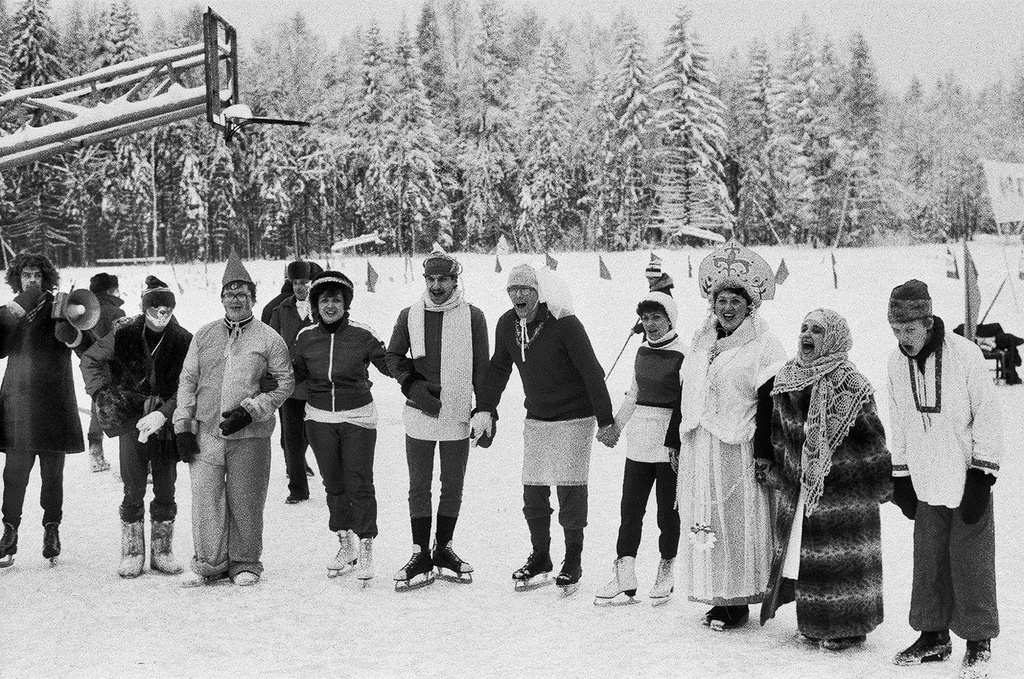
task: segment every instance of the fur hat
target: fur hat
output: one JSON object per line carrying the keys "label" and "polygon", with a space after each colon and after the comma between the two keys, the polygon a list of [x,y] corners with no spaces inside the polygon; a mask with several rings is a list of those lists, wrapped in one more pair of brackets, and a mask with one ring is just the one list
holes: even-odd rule
{"label": "fur hat", "polygon": [[540,291],[537,275],[533,268],[526,264],[522,264],[513,268],[510,272],[506,288],[517,287],[525,287]]}
{"label": "fur hat", "polygon": [[674,300],[670,295],[660,292],[649,292],[640,302],[637,307],[637,315],[655,310],[660,310],[664,312],[669,320],[671,328],[676,328],[678,319],[678,309]]}
{"label": "fur hat", "polygon": [[288,264],[286,268],[286,278],[290,280],[312,280],[314,276],[322,272],[322,268],[314,262],[298,260]]}
{"label": "fur hat", "polygon": [[99,295],[107,292],[112,289],[120,287],[117,276],[103,272],[96,274],[90,278],[89,290],[94,294]]}
{"label": "fur hat", "polygon": [[344,300],[346,309],[350,309],[354,291],[353,282],[344,273],[328,270],[320,273],[313,280],[310,288],[309,297],[311,308],[315,314],[319,315],[319,298],[325,292],[332,289],[340,289]]}
{"label": "fur hat", "polygon": [[247,283],[251,291],[255,297],[256,286],[250,275],[242,263],[236,251],[232,248],[231,252],[228,259],[222,281],[222,291],[232,283],[238,282]]}
{"label": "fur hat", "polygon": [[425,276],[458,276],[462,270],[460,263],[452,256],[440,251],[433,252],[425,259],[423,264]]}
{"label": "fur hat", "polygon": [[932,303],[926,283],[916,279],[912,279],[892,289],[889,301],[888,316],[889,323],[903,323],[922,318],[928,318],[932,316]]}
{"label": "fur hat", "polygon": [[143,308],[156,307],[176,307],[176,299],[172,290],[160,279],[152,275],[148,275],[145,280],[145,284],[146,288],[142,295],[142,304]]}

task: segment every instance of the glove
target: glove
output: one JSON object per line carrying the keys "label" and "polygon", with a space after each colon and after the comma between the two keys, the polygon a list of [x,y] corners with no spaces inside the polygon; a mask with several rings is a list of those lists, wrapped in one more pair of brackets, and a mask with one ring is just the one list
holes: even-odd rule
{"label": "glove", "polygon": [[440,385],[424,380],[417,380],[410,385],[408,391],[408,398],[414,402],[423,412],[432,417],[436,417],[440,414],[441,404],[439,398],[441,390]]}
{"label": "glove", "polygon": [[487,411],[478,411],[472,415],[470,423],[471,431],[470,435],[475,445],[484,448],[488,448],[491,444],[496,431],[494,419],[491,413]]}
{"label": "glove", "polygon": [[975,524],[986,514],[990,501],[990,488],[996,477],[976,468],[972,468],[967,471],[965,487],[960,507],[962,519],[967,524]]}
{"label": "glove", "polygon": [[139,443],[146,443],[151,435],[157,432],[167,422],[167,416],[158,410],[155,410],[139,420],[136,426],[140,433],[138,439]]}
{"label": "glove", "polygon": [[893,487],[892,500],[901,510],[906,517],[911,520],[915,520],[918,499],[913,484],[911,477],[893,477]]}
{"label": "glove", "polygon": [[614,424],[610,424],[599,428],[596,436],[597,440],[607,447],[611,448],[615,446],[619,438],[620,433],[618,427]]}
{"label": "glove", "polygon": [[226,418],[219,425],[220,430],[224,436],[228,436],[237,432],[252,423],[252,417],[245,408],[240,406],[232,410],[223,412],[221,417]]}
{"label": "glove", "polygon": [[645,330],[642,322],[638,320],[632,329],[632,334],[642,334]]}
{"label": "glove", "polygon": [[17,295],[13,301],[16,304],[26,313],[35,307],[38,303],[43,293],[39,288],[33,287],[29,287]]}
{"label": "glove", "polygon": [[261,393],[266,393],[274,391],[278,388],[279,384],[277,380],[272,373],[268,371],[260,378],[259,387]]}
{"label": "glove", "polygon": [[179,458],[186,463],[190,463],[194,461],[199,451],[197,439],[195,434],[187,431],[176,434],[176,446]]}
{"label": "glove", "polygon": [[56,321],[54,331],[55,338],[65,344],[73,344],[78,338],[79,331],[66,320],[61,319]]}

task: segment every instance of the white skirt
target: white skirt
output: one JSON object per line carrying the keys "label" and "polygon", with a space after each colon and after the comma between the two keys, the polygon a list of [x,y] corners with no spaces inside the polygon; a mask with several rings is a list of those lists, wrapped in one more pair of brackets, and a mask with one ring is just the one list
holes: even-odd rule
{"label": "white skirt", "polygon": [[523,485],[559,485],[576,486],[588,484],[590,455],[596,429],[596,417],[590,417],[570,420],[549,422],[526,418],[524,425],[524,454],[522,479]]}

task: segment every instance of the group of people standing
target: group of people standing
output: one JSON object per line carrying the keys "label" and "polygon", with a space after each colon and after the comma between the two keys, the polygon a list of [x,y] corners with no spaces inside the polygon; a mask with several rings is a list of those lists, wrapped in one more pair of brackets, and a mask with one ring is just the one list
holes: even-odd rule
{"label": "group of people standing", "polygon": [[[921,637],[893,659],[899,666],[946,659],[951,653],[950,631],[968,640],[962,674],[982,674],[998,630],[991,493],[1003,449],[996,393],[978,346],[950,332],[933,312],[927,285],[914,279],[892,290],[887,317],[899,344],[888,365],[889,438],[877,414],[873,387],[849,360],[853,339],[846,319],[831,309],[815,309],[803,318],[793,359],[759,312],[776,293],[773,272],[759,255],[732,241],[705,258],[698,271],[699,290],[711,307],[688,345],[681,337],[672,281],[654,260],[647,273],[651,288],[635,308],[644,341],[636,354],[630,387],[615,414],[601,367],[567,292],[548,272],[523,265],[511,270],[506,288],[513,307],[498,319],[491,353],[485,315],[466,300],[459,284],[461,264],[449,254],[435,251],[424,260],[425,293],[400,313],[387,346],[371,329],[349,317],[355,287],[347,276],[299,260],[286,268],[291,290],[269,305],[270,325],[253,318],[256,285],[234,252],[226,265],[221,294],[225,315],[190,334],[174,319],[175,295],[162,280],[148,276],[139,315],[119,319],[106,334],[80,330],[50,312],[59,275],[45,256],[20,254],[6,274],[16,299],[0,309],[0,350],[9,360],[0,393],[0,450],[6,453],[0,567],[13,562],[28,476],[37,456],[43,481],[44,558],[58,556],[64,454],[83,450],[69,352],[77,351],[98,427],[119,439],[123,578],[141,575],[145,563],[144,512],[147,473],[152,473],[151,568],[169,574],[183,571],[171,554],[177,461],[189,463],[195,555],[181,584],[194,587],[229,577],[236,585],[255,585],[262,572],[262,533],[275,414],[280,413],[291,505],[309,498],[305,449],[311,446],[326,491],[329,528],[341,545],[326,569],[331,577],[353,572],[366,585],[374,576],[372,543],[378,532],[373,472],[377,417],[368,366],[396,381],[403,395],[412,556],[394,575],[396,590],[415,589],[439,577],[471,583],[473,568],[453,548],[471,445],[490,446],[503,393],[515,366],[523,384],[526,412],[523,434],[523,508],[532,551],[512,577],[518,591],[551,583],[551,486],[555,486],[565,556],[554,582],[570,595],[580,583],[592,441],[614,448],[623,432],[627,438],[613,579],[596,593],[595,604],[634,603],[638,584],[635,565],[648,497],[655,490],[660,558],[649,598],[655,606],[670,600],[678,568],[687,598],[709,606],[703,623],[720,632],[744,625],[758,603],[762,625],[783,605],[794,601],[801,639],[834,652],[861,645],[883,617],[880,503],[892,500],[915,525],[911,625]],[[442,487],[435,517],[431,495],[436,450]],[[97,285],[116,292],[117,282],[106,279]]]}

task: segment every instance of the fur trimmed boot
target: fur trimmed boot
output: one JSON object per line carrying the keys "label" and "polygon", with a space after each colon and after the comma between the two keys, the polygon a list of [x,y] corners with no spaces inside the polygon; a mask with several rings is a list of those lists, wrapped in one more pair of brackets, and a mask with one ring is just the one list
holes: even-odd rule
{"label": "fur trimmed boot", "polygon": [[184,569],[175,559],[172,552],[174,520],[151,521],[151,544],[150,565],[153,570],[170,575],[176,575],[182,573]]}
{"label": "fur trimmed boot", "polygon": [[144,529],[142,521],[128,523],[122,520],[121,524],[122,530],[122,552],[118,572],[119,576],[123,578],[135,578],[141,575],[144,568],[145,556]]}
{"label": "fur trimmed boot", "polygon": [[93,472],[101,472],[108,471],[111,467],[108,461],[106,461],[101,441],[91,441],[89,444],[89,455],[91,470]]}

